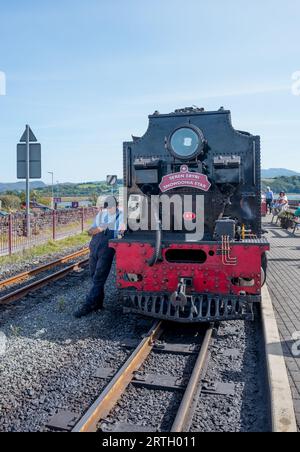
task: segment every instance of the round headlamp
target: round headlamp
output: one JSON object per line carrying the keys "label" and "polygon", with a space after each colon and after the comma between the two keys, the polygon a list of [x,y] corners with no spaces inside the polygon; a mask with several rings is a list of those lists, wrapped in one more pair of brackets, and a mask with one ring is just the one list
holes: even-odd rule
{"label": "round headlamp", "polygon": [[189,160],[194,158],[198,155],[202,153],[204,148],[204,136],[201,130],[193,126],[186,126],[178,128],[173,132],[169,138],[168,143],[168,148],[171,153],[177,158],[183,160]]}

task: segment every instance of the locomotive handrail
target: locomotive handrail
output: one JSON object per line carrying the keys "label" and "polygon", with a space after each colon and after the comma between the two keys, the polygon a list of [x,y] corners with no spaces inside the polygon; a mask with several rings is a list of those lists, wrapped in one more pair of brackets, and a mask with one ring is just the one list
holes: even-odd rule
{"label": "locomotive handrail", "polygon": [[162,239],[162,225],[160,220],[158,220],[157,225],[158,226],[156,232],[156,240],[154,253],[153,255],[148,262],[148,264],[150,267],[154,266],[161,257]]}

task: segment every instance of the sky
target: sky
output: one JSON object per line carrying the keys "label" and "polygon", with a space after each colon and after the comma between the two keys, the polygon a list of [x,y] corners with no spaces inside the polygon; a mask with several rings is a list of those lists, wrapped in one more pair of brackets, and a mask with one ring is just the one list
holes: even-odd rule
{"label": "sky", "polygon": [[[144,135],[148,124],[148,115],[158,110],[163,114],[193,104],[213,111],[222,106],[231,110],[234,128],[262,135],[262,167],[283,167],[300,171],[300,91],[295,86],[300,76],[300,44],[299,39],[300,0],[254,0],[250,2],[242,0],[131,0],[42,0],[0,0],[0,93],[3,93],[3,73],[6,79],[6,95],[0,95],[0,182],[16,181],[16,145],[28,122],[42,145],[43,169],[43,182],[52,182],[48,171],[53,171],[56,182],[76,182],[102,180],[109,174],[122,175],[122,142],[130,140],[131,135]],[[297,80],[292,82],[292,73]]]}

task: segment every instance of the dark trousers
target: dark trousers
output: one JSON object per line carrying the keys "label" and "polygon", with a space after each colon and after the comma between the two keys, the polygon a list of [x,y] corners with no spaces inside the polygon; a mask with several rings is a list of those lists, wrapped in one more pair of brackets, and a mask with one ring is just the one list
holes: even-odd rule
{"label": "dark trousers", "polygon": [[109,248],[109,241],[112,237],[109,231],[108,234],[100,233],[93,237],[90,246],[90,273],[93,283],[91,290],[87,296],[86,303],[90,305],[102,307],[104,300],[104,287],[111,270],[112,265],[115,253],[115,249]]}
{"label": "dark trousers", "polygon": [[266,200],[267,206],[267,211],[268,209],[270,213],[272,210],[272,208],[273,200],[269,199]]}

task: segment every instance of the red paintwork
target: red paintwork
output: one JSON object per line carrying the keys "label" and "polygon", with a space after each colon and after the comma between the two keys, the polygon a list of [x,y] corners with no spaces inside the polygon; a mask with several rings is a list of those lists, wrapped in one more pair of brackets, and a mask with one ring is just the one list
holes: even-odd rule
{"label": "red paintwork", "polygon": [[196,214],[193,212],[185,212],[183,216],[184,220],[187,221],[194,221],[196,218]]}
{"label": "red paintwork", "polygon": [[267,212],[268,214],[267,209],[268,211],[267,207],[267,203],[266,198],[262,198],[261,209],[262,213],[262,217],[263,217],[267,216]]}
{"label": "red paintwork", "polygon": [[[222,248],[220,244],[205,245],[197,244],[175,244],[163,250],[164,260],[151,267],[146,263],[153,256],[153,248],[149,243],[121,242],[112,242],[110,246],[116,250],[117,275],[117,283],[120,290],[134,287],[140,292],[161,292],[172,293],[177,289],[179,277],[192,277],[194,284],[193,291],[197,293],[228,294],[238,294],[242,291],[256,295],[261,293],[261,255],[269,249],[269,245],[243,244],[231,244],[231,258],[237,258],[237,265],[226,265],[222,264],[222,256],[216,253]],[[165,255],[168,249],[200,249],[206,252],[208,257],[204,264],[169,263],[165,259]],[[230,280],[237,277],[250,278],[255,278],[255,285],[251,287],[234,286]],[[124,281],[125,273],[143,275],[143,280],[135,283]],[[209,251],[213,251],[215,255],[209,256]]]}

